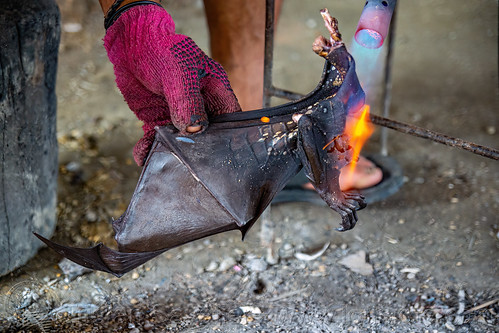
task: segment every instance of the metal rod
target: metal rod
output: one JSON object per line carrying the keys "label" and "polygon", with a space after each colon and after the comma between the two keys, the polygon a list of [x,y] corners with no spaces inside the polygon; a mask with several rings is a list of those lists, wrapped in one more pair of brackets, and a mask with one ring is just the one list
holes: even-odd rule
{"label": "metal rod", "polygon": [[[385,63],[385,67],[384,84],[382,92],[383,110],[382,117],[389,117],[389,112],[391,104],[392,80],[393,51],[394,42],[395,38],[396,24],[397,14],[397,3],[395,3],[395,7],[393,12],[388,34],[389,36],[389,40],[386,57]],[[381,143],[381,153],[384,157],[388,155],[388,132],[386,128],[382,128],[381,133],[380,139]]]}
{"label": "metal rod", "polygon": [[381,126],[385,127],[407,134],[427,139],[446,145],[463,149],[472,152],[476,154],[496,160],[499,160],[499,150],[497,149],[475,144],[461,139],[452,137],[436,132],[423,128],[393,120],[372,114],[371,113],[370,118],[372,123]]}
{"label": "metal rod", "polygon": [[273,55],[274,30],[275,12],[275,0],[266,0],[266,11],[265,34],[265,39],[264,62],[264,70],[263,95],[263,99],[262,103],[264,108],[269,107],[271,99],[272,93],[272,77]]}
{"label": "metal rod", "polygon": [[[265,33],[264,66],[263,99],[263,108],[270,107],[271,98],[273,89],[272,80],[273,51],[275,11],[275,0],[266,0],[266,10]],[[260,240],[261,244],[267,249],[266,260],[269,264],[275,264],[279,260],[275,253],[275,224],[271,217],[271,205],[268,205],[260,217],[261,221]]]}
{"label": "metal rod", "polygon": [[270,94],[273,96],[283,98],[290,100],[297,100],[305,96],[305,95],[299,93],[293,92],[283,89],[277,88],[273,86],[270,89]]}

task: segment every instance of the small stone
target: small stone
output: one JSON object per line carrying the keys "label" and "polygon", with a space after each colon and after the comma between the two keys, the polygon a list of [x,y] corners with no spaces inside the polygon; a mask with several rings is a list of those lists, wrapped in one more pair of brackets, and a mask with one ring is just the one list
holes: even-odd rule
{"label": "small stone", "polygon": [[144,330],[149,331],[153,329],[154,327],[154,325],[150,322],[146,320],[143,326]]}
{"label": "small stone", "polygon": [[251,271],[256,272],[262,272],[266,270],[268,266],[267,262],[262,258],[252,258],[245,262],[245,266]]}
{"label": "small stone", "polygon": [[340,264],[348,268],[354,272],[367,276],[373,274],[373,269],[372,265],[366,262],[366,252],[361,250],[354,254],[345,257],[339,261]]}
{"label": "small stone", "polygon": [[139,278],[139,274],[137,272],[133,272],[132,275],[132,279],[136,280],[137,279]]}
{"label": "small stone", "polygon": [[92,210],[90,210],[86,212],[85,215],[86,220],[90,222],[94,222],[98,220],[97,219],[98,217],[96,212]]}
{"label": "small stone", "polygon": [[140,330],[138,328],[134,328],[130,330],[129,333],[140,333]]}
{"label": "small stone", "polygon": [[496,127],[494,126],[487,126],[486,130],[487,134],[492,135],[494,135],[496,132]]}
{"label": "small stone", "polygon": [[73,172],[73,173],[77,172],[81,170],[81,164],[77,162],[73,161],[71,162],[70,162],[65,166],[67,171],[69,172]]}
{"label": "small stone", "polygon": [[386,240],[391,244],[398,244],[399,242],[398,240],[387,235],[387,236],[384,237],[388,239]]}
{"label": "small stone", "polygon": [[293,256],[294,252],[294,248],[293,247],[290,243],[284,243],[279,249],[278,251],[279,255],[280,258],[287,259]]}
{"label": "small stone", "polygon": [[217,314],[214,314],[210,317],[212,317],[212,320],[217,320],[221,317]]}
{"label": "small stone", "polygon": [[231,312],[234,316],[238,317],[243,315],[244,313],[244,311],[240,308],[239,307],[235,309]]}
{"label": "small stone", "polygon": [[417,184],[423,184],[425,183],[425,179],[421,177],[417,177],[414,179],[414,183]]}
{"label": "small stone", "polygon": [[216,270],[219,266],[218,265],[215,261],[211,261],[207,267],[204,269],[208,272],[212,272]]}
{"label": "small stone", "polygon": [[131,304],[134,305],[138,303],[138,300],[136,298],[132,298],[130,301]]}
{"label": "small stone", "polygon": [[451,331],[455,331],[456,328],[451,322],[447,321],[445,325],[446,328]]}
{"label": "small stone", "polygon": [[463,325],[464,321],[464,316],[456,316],[454,321],[453,323],[458,326]]}
{"label": "small stone", "polygon": [[411,273],[416,274],[420,272],[420,268],[414,268],[406,267],[400,270],[401,273]]}
{"label": "small stone", "polygon": [[242,306],[238,308],[244,313],[262,314],[260,313],[262,313],[260,309],[260,308],[252,306]]}
{"label": "small stone", "polygon": [[231,257],[227,257],[223,259],[218,268],[218,270],[222,272],[227,270],[235,265],[236,263],[235,259]]}

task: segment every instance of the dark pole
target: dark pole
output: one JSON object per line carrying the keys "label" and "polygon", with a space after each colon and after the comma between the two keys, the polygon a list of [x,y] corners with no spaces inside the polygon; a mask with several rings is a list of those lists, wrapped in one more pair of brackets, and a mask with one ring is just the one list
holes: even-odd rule
{"label": "dark pole", "polygon": [[262,103],[264,108],[269,107],[272,94],[272,76],[273,54],[274,25],[275,15],[275,4],[274,0],[266,0],[266,11],[265,34],[264,73],[263,94],[263,99]]}

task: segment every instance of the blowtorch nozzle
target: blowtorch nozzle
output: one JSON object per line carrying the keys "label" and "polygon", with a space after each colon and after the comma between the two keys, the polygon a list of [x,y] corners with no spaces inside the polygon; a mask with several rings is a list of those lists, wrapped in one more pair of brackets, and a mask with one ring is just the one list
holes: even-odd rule
{"label": "blowtorch nozzle", "polygon": [[392,15],[396,4],[396,0],[386,0],[382,1],[378,0],[368,0],[366,3],[359,20],[355,35],[355,39],[358,44],[366,48],[373,49],[380,48],[383,44],[388,32]]}

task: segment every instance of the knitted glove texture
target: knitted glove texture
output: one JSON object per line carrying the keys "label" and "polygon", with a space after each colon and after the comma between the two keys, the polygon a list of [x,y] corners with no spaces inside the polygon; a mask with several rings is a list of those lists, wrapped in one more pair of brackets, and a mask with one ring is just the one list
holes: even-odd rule
{"label": "knitted glove texture", "polygon": [[117,84],[130,108],[143,123],[144,136],[134,147],[134,159],[138,165],[143,165],[154,139],[154,127],[172,123],[183,134],[187,134],[186,127],[200,125],[206,128],[208,124],[208,118],[219,114],[236,112],[241,110],[224,70],[219,64],[210,58],[187,36],[175,33],[175,24],[167,11],[160,7],[152,5],[144,5],[134,7],[124,12],[107,31],[103,42],[110,60],[113,64]]}

